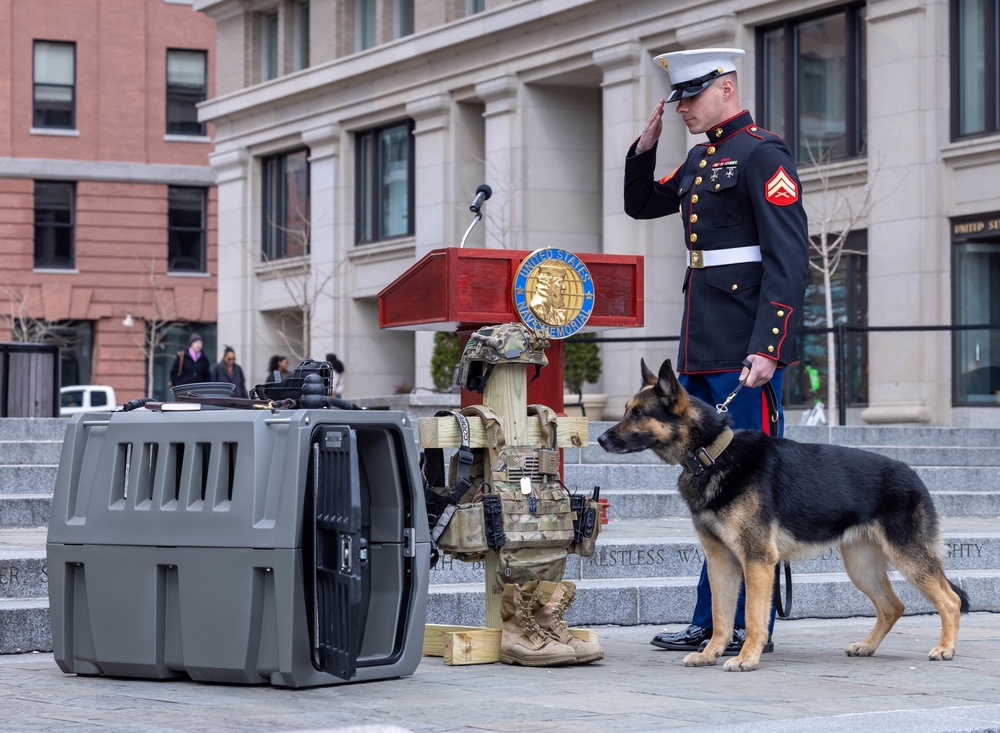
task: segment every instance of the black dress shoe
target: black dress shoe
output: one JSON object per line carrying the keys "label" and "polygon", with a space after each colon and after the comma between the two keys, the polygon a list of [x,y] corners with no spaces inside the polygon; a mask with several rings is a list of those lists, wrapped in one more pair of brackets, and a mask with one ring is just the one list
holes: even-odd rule
{"label": "black dress shoe", "polygon": [[[737,656],[741,652],[746,636],[746,631],[742,628],[735,628],[733,638],[723,650],[722,656]],[[770,635],[762,650],[762,653],[769,653],[773,652],[774,646]],[[707,645],[709,640],[707,640],[700,645],[699,651],[703,651]]]}
{"label": "black dress shoe", "polygon": [[682,631],[678,632],[657,634],[650,643],[655,646],[663,649],[675,651],[698,651],[702,644],[707,642],[711,637],[713,631],[694,625],[690,625]]}

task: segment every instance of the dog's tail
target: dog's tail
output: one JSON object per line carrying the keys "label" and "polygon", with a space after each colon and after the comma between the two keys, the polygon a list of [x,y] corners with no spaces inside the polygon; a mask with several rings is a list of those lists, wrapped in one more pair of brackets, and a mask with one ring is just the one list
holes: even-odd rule
{"label": "dog's tail", "polygon": [[966,591],[956,585],[952,581],[948,580],[949,584],[954,592],[959,596],[961,602],[960,611],[961,614],[968,614],[970,610],[970,604],[969,597]]}

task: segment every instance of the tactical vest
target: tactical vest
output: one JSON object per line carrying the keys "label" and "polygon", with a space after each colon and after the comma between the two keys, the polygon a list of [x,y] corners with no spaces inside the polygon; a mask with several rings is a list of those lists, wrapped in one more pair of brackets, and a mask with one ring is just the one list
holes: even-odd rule
{"label": "tactical vest", "polygon": [[[448,485],[443,482],[444,462],[442,449],[426,449],[422,458],[431,535],[439,550],[467,562],[482,560],[489,549],[500,554],[499,583],[523,583],[533,580],[562,580],[567,551],[591,556],[600,526],[597,502],[570,495],[560,481],[555,412],[544,405],[528,405],[528,415],[539,416],[544,447],[516,446],[506,444],[500,419],[490,408],[478,404],[458,411],[440,411],[437,416],[454,416],[460,426],[461,446],[451,458]],[[481,420],[487,437],[487,448],[471,449],[469,418]],[[484,481],[488,465],[491,481]]]}

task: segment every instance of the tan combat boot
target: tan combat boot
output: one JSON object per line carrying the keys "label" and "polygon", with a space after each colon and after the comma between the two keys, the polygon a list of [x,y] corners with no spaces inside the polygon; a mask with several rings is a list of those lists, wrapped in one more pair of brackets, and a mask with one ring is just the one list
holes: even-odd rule
{"label": "tan combat boot", "polygon": [[[575,599],[575,584],[568,581],[557,583],[549,581],[537,581],[537,589],[534,589],[536,601],[534,617],[540,628],[552,634],[558,641],[571,647],[576,655],[576,663],[582,664],[603,659],[604,655],[602,647],[596,642],[585,641],[574,636],[569,630],[568,624],[563,620],[563,616]],[[527,584],[525,590],[533,584]]]}
{"label": "tan combat boot", "polygon": [[576,663],[576,654],[573,648],[559,642],[547,632],[540,629],[533,615],[533,595],[526,593],[517,584],[507,583],[504,588],[501,605],[502,632],[500,646],[500,661],[507,664],[518,664],[524,666],[558,666]]}

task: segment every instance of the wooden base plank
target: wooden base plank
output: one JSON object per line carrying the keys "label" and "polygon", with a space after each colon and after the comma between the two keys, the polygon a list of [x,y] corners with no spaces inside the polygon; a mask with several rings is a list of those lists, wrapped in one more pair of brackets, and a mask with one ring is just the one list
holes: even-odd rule
{"label": "wooden base plank", "polygon": [[[450,625],[426,624],[425,629],[423,651],[424,656],[443,656],[444,664],[452,666],[494,663],[499,661],[499,647],[502,630],[493,628]],[[597,631],[587,628],[570,628],[570,633],[583,641],[599,643],[599,636]]]}
{"label": "wooden base plank", "polygon": [[498,629],[483,628],[450,633],[445,635],[444,642],[444,663],[451,666],[494,663],[499,661],[499,650],[502,631]]}
{"label": "wooden base plank", "polygon": [[478,630],[485,627],[464,626],[460,625],[425,624],[424,631],[424,639],[421,653],[425,656],[443,657],[445,640],[446,636],[453,633]]}
{"label": "wooden base plank", "polygon": [[[418,419],[418,432],[421,448],[457,448],[460,444],[460,433],[457,421],[452,417],[426,417]],[[558,448],[581,447],[587,445],[588,435],[587,418],[579,417],[558,417],[556,420]],[[540,424],[538,416],[531,416],[526,418],[524,442],[519,444],[531,446],[542,446]],[[488,447],[485,431],[481,420],[470,418],[471,447],[475,448]],[[507,444],[514,445],[508,437]]]}

